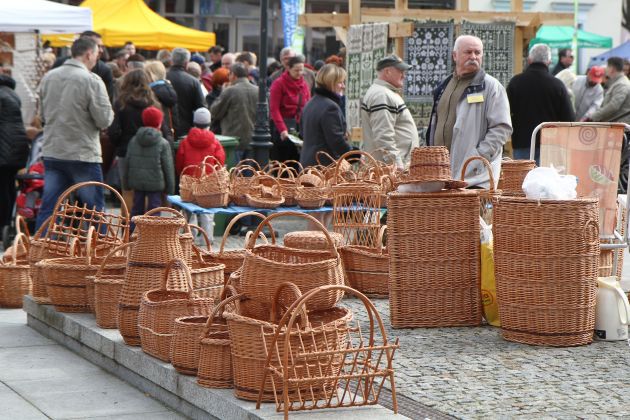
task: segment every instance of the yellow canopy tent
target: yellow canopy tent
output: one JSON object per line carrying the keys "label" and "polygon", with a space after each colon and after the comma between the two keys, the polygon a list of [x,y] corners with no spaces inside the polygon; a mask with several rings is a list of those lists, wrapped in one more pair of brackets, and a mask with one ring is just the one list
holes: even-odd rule
{"label": "yellow canopy tent", "polygon": [[[214,33],[195,30],[174,23],[162,17],[149,8],[143,0],[86,0],[79,6],[92,8],[93,18],[93,30],[102,35],[105,46],[110,47],[121,47],[128,41],[132,41],[138,48],[153,50],[164,48],[171,49],[177,47],[181,47],[196,51],[204,51],[216,44],[216,38]],[[50,40],[53,46],[67,46],[73,41],[67,37],[51,36],[44,36],[43,40]]]}

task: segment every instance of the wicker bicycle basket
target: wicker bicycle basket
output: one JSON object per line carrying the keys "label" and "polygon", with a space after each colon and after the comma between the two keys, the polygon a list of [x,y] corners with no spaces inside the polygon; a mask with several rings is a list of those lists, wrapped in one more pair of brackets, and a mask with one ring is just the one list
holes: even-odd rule
{"label": "wicker bicycle basket", "polygon": [[[342,285],[344,281],[343,270],[341,264],[341,260],[333,241],[325,227],[313,217],[299,212],[290,211],[271,214],[260,224],[247,245],[240,286],[243,293],[247,296],[266,303],[271,303],[271,297],[276,287],[281,283],[288,281],[294,282],[303,294],[313,288],[325,285]],[[276,218],[291,216],[305,218],[325,234],[328,244],[328,250],[324,251],[300,250],[271,244],[254,247],[255,242],[263,227]],[[310,309],[317,310],[332,308],[344,295],[340,290],[334,289],[328,294],[321,294],[310,302]],[[286,304],[285,296],[281,296],[280,303]]]}
{"label": "wicker bicycle basket", "polygon": [[[394,379],[393,359],[399,340],[389,341],[384,325],[375,307],[366,296],[346,286],[325,286],[311,291],[297,300],[285,313],[274,332],[269,353],[266,358],[257,401],[257,409],[264,400],[267,381],[271,380],[277,411],[284,411],[284,418],[288,419],[289,411],[307,411],[316,409],[377,405],[385,381],[389,380],[392,393],[393,411],[397,412],[397,404]],[[370,320],[368,328],[362,328],[357,319],[351,326],[351,313],[318,328],[313,321],[313,313],[309,312],[307,320],[311,322],[311,326],[301,327],[297,321],[302,318],[309,301],[319,293],[324,293],[333,288],[338,288],[349,294],[354,294],[364,306],[366,318]],[[228,321],[232,335],[232,325]]]}
{"label": "wicker bicycle basket", "polygon": [[560,346],[576,346],[590,343],[593,337],[599,254],[598,199],[589,198],[559,201],[551,200],[529,200],[523,197],[500,197],[495,204],[494,225],[494,250],[496,283],[502,334],[506,340],[535,345]]}
{"label": "wicker bicycle basket", "polygon": [[[293,297],[293,302],[301,295],[298,288],[290,283],[284,283],[279,285],[273,295],[272,321],[246,317],[237,312],[224,312],[223,316],[227,321],[232,348],[232,358],[234,377],[234,392],[237,397],[248,400],[274,401],[274,391],[271,378],[265,378],[265,366],[268,356],[272,353],[271,366],[277,366],[284,352],[277,353],[271,346],[274,336],[279,328],[277,321],[279,313],[278,302],[280,295],[289,292]],[[304,345],[309,349],[319,348],[340,349],[347,345],[347,324],[352,318],[352,313],[348,308],[334,307],[321,311],[301,311],[300,326],[289,331],[283,328],[277,340],[277,348],[283,348],[286,339],[290,342],[291,351],[296,352],[302,349]],[[340,367],[340,358],[333,358],[329,364],[321,367],[323,371],[338,371]],[[306,374],[307,366],[296,367],[295,376],[302,377]],[[332,387],[335,381],[327,381],[323,387]],[[316,387],[313,391],[320,396],[324,391]],[[291,390],[292,393],[297,392],[296,388]],[[308,336],[308,340],[301,339]]]}
{"label": "wicker bicycle basket", "polygon": [[480,291],[480,269],[479,196],[476,190],[454,190],[431,193],[391,193],[388,198],[388,249],[390,257],[390,268],[389,295],[391,323],[394,328],[421,327],[474,326],[481,324],[482,310]]}
{"label": "wicker bicycle basket", "polygon": [[351,287],[368,296],[381,298],[389,296],[389,255],[386,248],[383,247],[383,235],[387,226],[383,225],[380,229],[375,248],[355,245],[350,245],[339,248],[342,259],[346,281]]}
{"label": "wicker bicycle basket", "polygon": [[525,178],[529,171],[530,171],[536,167],[536,162],[532,160],[506,160],[508,159],[502,161],[501,166],[501,173],[497,188],[500,189],[504,195],[524,196],[525,195],[522,189],[522,185]]}
{"label": "wicker bicycle basket", "polygon": [[18,233],[15,238],[11,248],[11,256],[10,261],[6,262],[3,260],[0,266],[0,307],[11,308],[22,308],[23,296],[31,293],[31,286],[30,267],[25,261],[21,261],[18,257],[18,250],[23,249],[28,255],[29,238],[23,233]]}
{"label": "wicker bicycle basket", "polygon": [[[147,353],[163,361],[170,361],[171,343],[173,336],[175,319],[182,316],[197,316],[206,315],[211,311],[214,301],[210,298],[192,298],[192,283],[189,269],[182,259],[173,259],[168,263],[159,289],[147,291],[142,297],[138,317],[138,328],[140,335],[142,350]],[[167,289],[169,275],[174,268],[184,272],[187,282],[187,291]]]}

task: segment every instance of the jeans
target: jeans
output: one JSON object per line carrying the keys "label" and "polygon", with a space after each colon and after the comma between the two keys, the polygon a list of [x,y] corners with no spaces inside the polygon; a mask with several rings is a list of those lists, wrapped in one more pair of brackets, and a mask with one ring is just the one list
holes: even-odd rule
{"label": "jeans", "polygon": [[[528,147],[527,149],[523,148],[521,149],[513,149],[513,158],[516,160],[530,160],[530,150]],[[540,167],[540,149],[541,148],[537,147],[535,153],[535,157],[536,165]]]}
{"label": "jeans", "polygon": [[[58,199],[64,191],[75,184],[90,181],[95,181],[102,182],[103,178],[101,164],[99,163],[44,158],[45,173],[44,176],[44,189],[41,207],[37,219],[37,224],[36,229],[40,227],[48,217],[52,215],[56,203]],[[102,187],[90,186],[81,188],[76,191],[77,198],[89,208],[95,208],[102,211],[104,207],[104,196]]]}
{"label": "jeans", "polygon": [[[155,192],[152,192],[135,190],[133,193],[133,204],[131,212],[131,216],[143,215],[148,211],[158,207],[162,207],[162,199],[163,193],[159,191]],[[132,232],[135,228],[135,224],[131,222],[130,228]]]}

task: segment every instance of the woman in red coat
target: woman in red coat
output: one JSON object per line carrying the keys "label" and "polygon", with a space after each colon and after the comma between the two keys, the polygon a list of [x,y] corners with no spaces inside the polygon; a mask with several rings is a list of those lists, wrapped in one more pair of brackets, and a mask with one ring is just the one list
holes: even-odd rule
{"label": "woman in red coat", "polygon": [[299,154],[296,147],[288,138],[290,131],[299,132],[299,126],[302,110],[311,97],[309,86],[303,77],[304,69],[304,56],[298,55],[289,59],[287,64],[288,70],[284,71],[280,77],[274,81],[271,87],[269,101],[270,109],[273,147],[270,155],[271,159],[282,161],[289,160],[299,160]]}

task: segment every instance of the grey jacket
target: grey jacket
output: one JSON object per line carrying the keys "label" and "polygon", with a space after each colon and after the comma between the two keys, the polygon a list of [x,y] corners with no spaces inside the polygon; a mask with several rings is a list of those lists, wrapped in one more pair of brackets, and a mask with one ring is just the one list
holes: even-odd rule
{"label": "grey jacket", "polygon": [[363,132],[363,142],[362,149],[371,154],[377,159],[384,160],[387,152],[395,156],[397,167],[403,168],[408,166],[411,158],[411,150],[420,145],[417,127],[412,116],[398,90],[386,81],[376,79],[367,91],[362,100],[361,107],[361,124]]}
{"label": "grey jacket", "polygon": [[87,70],[83,63],[75,59],[68,59],[63,65],[48,72],[43,78],[40,86],[41,110],[41,115],[44,126],[44,139],[42,145],[43,156],[63,160],[73,160],[97,163],[102,162],[99,135],[99,131],[108,127],[113,120],[114,115],[104,83],[99,76]]}
{"label": "grey jacket", "polygon": [[601,108],[593,113],[591,117],[593,121],[630,123],[630,82],[624,74],[620,74],[615,78],[609,80],[607,89],[605,93]]}
{"label": "grey jacket", "polygon": [[604,91],[600,83],[592,87],[588,85],[587,76],[578,76],[575,81],[572,87],[575,102],[576,120],[579,120],[583,118],[591,118],[593,114],[597,111],[602,104],[604,95]]}
{"label": "grey jacket", "polygon": [[[451,169],[453,177],[459,179],[465,161],[472,156],[482,156],[490,162],[495,181],[498,182],[501,166],[502,148],[512,133],[512,129],[509,104],[505,88],[498,81],[481,70],[474,76],[473,80],[460,99],[456,109],[456,121],[454,127],[450,153],[451,163]],[[470,186],[489,187],[489,177],[480,160],[469,163],[465,176],[465,180]],[[433,145],[436,123],[440,116],[436,115],[437,103],[441,94],[436,92],[436,97],[428,134],[428,145]],[[483,101],[468,103],[468,94],[473,95],[472,100],[478,100],[478,95],[482,95]],[[444,88],[448,82],[447,78],[437,89]]]}
{"label": "grey jacket", "polygon": [[215,100],[210,108],[211,115],[213,120],[220,121],[221,129],[221,134],[229,136],[234,136],[239,138],[238,150],[249,150],[250,146],[251,138],[256,118],[256,110],[258,98],[258,88],[250,83],[247,78],[240,78],[235,81],[233,85],[223,90],[220,96]]}

